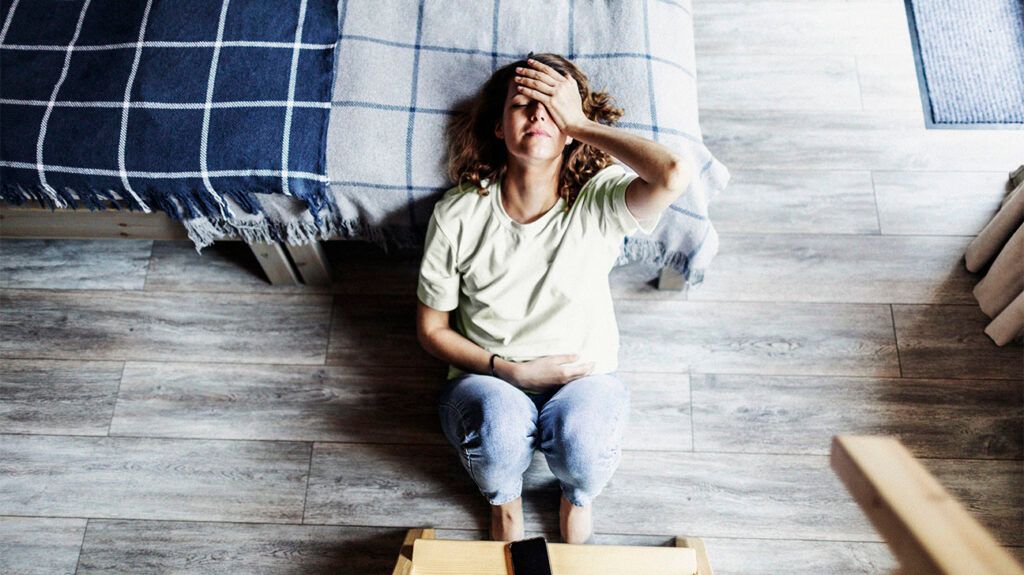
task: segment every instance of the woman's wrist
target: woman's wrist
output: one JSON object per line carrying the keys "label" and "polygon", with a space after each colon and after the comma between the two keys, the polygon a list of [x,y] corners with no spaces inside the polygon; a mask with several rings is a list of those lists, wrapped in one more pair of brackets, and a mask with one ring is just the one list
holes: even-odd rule
{"label": "woman's wrist", "polygon": [[571,125],[567,125],[563,131],[567,136],[572,137],[578,140],[581,139],[577,136],[593,123],[597,123],[589,118],[585,117],[577,123]]}
{"label": "woman's wrist", "polygon": [[494,358],[494,367],[495,373],[499,378],[511,383],[515,383],[515,378],[516,364],[499,356]]}

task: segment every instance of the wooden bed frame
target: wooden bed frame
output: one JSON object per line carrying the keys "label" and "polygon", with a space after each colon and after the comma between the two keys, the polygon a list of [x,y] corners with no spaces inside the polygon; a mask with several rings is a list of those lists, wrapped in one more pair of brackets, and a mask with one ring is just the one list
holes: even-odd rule
{"label": "wooden bed frame", "polygon": [[[162,212],[146,213],[115,208],[108,203],[108,209],[93,211],[85,209],[62,209],[52,210],[36,206],[14,206],[0,200],[0,238],[43,239],[124,239],[147,240],[184,240],[188,238],[185,228]],[[330,285],[332,276],[325,252],[319,242],[297,245],[276,242],[249,244],[269,282],[274,285],[305,285],[322,286]],[[659,273],[657,290],[682,291],[685,284],[683,276],[670,268],[664,266]],[[225,237],[224,241],[242,241],[237,237]]]}
{"label": "wooden bed frame", "polygon": [[[189,240],[184,227],[161,212],[146,213],[112,208],[97,211],[62,209],[55,210],[39,207],[13,206],[0,201],[0,238],[45,239],[117,239],[140,240]],[[254,243],[249,245],[270,283],[274,285],[295,285],[303,282],[309,285],[330,285],[330,275],[326,257],[320,243],[314,242],[307,245],[295,245],[275,243]],[[238,237],[222,238],[228,241],[241,241]]]}

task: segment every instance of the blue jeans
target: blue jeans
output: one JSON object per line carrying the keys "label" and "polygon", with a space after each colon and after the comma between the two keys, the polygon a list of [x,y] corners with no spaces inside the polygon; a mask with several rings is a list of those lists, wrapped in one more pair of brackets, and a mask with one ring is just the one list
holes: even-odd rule
{"label": "blue jeans", "polygon": [[481,492],[492,505],[501,505],[521,496],[524,474],[531,462],[534,449],[540,448],[566,499],[575,506],[587,506],[601,492],[618,466],[621,456],[620,441],[629,416],[630,392],[615,372],[585,376],[537,395],[527,394],[521,389],[499,378],[475,373],[464,374],[446,382],[440,395],[438,409],[444,434],[458,452],[461,462]]}

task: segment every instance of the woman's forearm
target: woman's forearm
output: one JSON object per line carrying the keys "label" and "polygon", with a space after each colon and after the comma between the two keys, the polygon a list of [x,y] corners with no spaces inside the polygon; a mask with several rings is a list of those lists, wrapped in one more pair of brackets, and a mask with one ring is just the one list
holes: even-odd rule
{"label": "woman's forearm", "polygon": [[648,182],[659,184],[671,189],[676,189],[681,182],[688,181],[692,165],[666,146],[618,128],[587,119],[585,122],[568,130],[568,135],[580,141],[600,149],[621,161],[634,170],[640,178]]}
{"label": "woman's forearm", "polygon": [[[468,373],[490,374],[490,358],[492,354],[454,329],[448,327],[434,330],[429,337],[425,337],[421,344],[429,354],[451,364]],[[495,367],[496,375],[507,382],[514,383],[514,364],[499,357],[495,359]]]}

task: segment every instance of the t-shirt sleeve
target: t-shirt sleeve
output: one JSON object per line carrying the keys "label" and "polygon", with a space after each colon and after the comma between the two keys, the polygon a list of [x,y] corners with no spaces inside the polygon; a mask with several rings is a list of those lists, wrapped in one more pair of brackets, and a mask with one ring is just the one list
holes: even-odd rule
{"label": "t-shirt sleeve", "polygon": [[438,223],[436,213],[430,219],[425,239],[424,254],[421,263],[417,289],[417,295],[420,301],[431,308],[441,311],[451,311],[457,307],[461,279],[457,266],[456,247]]}
{"label": "t-shirt sleeve", "polygon": [[593,217],[598,218],[600,228],[605,235],[623,237],[631,235],[639,229],[648,234],[652,234],[661,218],[661,213],[644,220],[637,220],[629,210],[626,203],[626,192],[629,184],[639,176],[634,172],[628,171],[615,163],[598,172],[587,185],[592,185],[589,200]]}

